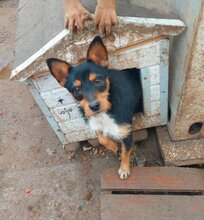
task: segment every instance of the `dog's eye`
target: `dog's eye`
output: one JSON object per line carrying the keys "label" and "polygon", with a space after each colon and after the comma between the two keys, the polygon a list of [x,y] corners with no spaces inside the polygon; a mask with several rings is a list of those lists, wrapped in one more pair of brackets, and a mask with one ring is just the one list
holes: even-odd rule
{"label": "dog's eye", "polygon": [[95,81],[95,85],[98,87],[100,87],[104,85],[104,80],[102,79],[96,79]]}
{"label": "dog's eye", "polygon": [[72,94],[73,94],[73,96],[78,100],[80,100],[84,97],[82,95],[79,87],[75,87]]}

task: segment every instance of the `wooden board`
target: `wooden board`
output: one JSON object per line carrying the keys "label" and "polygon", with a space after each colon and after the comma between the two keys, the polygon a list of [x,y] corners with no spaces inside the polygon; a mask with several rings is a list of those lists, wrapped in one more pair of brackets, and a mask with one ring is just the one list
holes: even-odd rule
{"label": "wooden board", "polygon": [[101,220],[132,220],[136,219],[147,220],[190,220],[194,219],[199,220],[204,220],[204,196],[176,196],[168,195],[170,196],[156,195],[114,195],[116,196],[111,195],[103,195],[101,198]]}
{"label": "wooden board", "polygon": [[55,78],[50,74],[46,74],[46,75],[39,78],[33,79],[32,81],[35,87],[38,91],[39,93],[55,89],[57,89],[61,88],[61,87]]}
{"label": "wooden board", "polygon": [[78,132],[73,132],[65,134],[66,139],[68,143],[72,143],[85,140],[94,139],[96,138],[96,135],[89,129],[84,129],[86,130],[76,131]]}
{"label": "wooden board", "polygon": [[119,178],[118,174],[116,169],[105,170],[101,176],[101,190],[140,190],[163,191],[180,191],[184,192],[189,191],[200,191],[204,192],[204,170],[200,169],[171,167],[144,167],[142,168],[139,167],[132,169],[132,174],[128,179],[124,181]]}
{"label": "wooden board", "polygon": [[61,87],[61,88],[50,90],[43,92],[40,93],[41,96],[43,100],[49,108],[60,107],[65,105],[74,104],[75,102],[75,101],[72,95],[71,96],[67,90],[67,89]]}
{"label": "wooden board", "polygon": [[[160,62],[160,41],[152,41],[154,42],[150,42],[143,45],[137,44],[133,45],[130,47],[124,47],[123,49],[117,50],[117,49],[113,52],[109,54],[110,68],[120,69],[131,68],[135,68],[135,67],[139,68],[143,68],[149,66],[158,65]],[[166,40],[160,40],[163,41],[168,41]]]}
{"label": "wooden board", "polygon": [[200,220],[203,219],[204,213],[204,170],[200,169],[194,169],[170,167],[146,167],[140,168],[138,167],[133,169],[130,177],[126,180],[120,180],[116,169],[105,170],[101,176],[101,219],[104,220],[145,219],[150,220],[166,220],[172,219],[187,220],[196,219]]}
{"label": "wooden board", "polygon": [[76,103],[72,104],[65,106],[55,108],[51,109],[51,114],[52,112],[53,116],[57,122],[63,122],[68,121],[68,122],[78,119],[80,119],[84,121],[81,123],[85,123],[85,120],[84,120],[82,115]]}

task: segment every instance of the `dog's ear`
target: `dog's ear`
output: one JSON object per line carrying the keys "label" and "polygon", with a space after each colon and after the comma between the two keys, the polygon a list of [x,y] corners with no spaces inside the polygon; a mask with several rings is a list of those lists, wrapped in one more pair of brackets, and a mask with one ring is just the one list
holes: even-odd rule
{"label": "dog's ear", "polygon": [[53,58],[49,58],[48,60],[47,58],[47,62],[46,60],[48,66],[51,73],[56,79],[59,83],[60,85],[64,87],[68,76],[69,74],[69,69],[71,66],[67,62],[57,59]]}
{"label": "dog's ear", "polygon": [[107,50],[105,46],[102,41],[101,37],[100,36],[96,36],[91,43],[88,50],[87,55],[87,60],[91,60],[93,63],[98,64],[106,68],[108,68],[109,65],[108,54]]}

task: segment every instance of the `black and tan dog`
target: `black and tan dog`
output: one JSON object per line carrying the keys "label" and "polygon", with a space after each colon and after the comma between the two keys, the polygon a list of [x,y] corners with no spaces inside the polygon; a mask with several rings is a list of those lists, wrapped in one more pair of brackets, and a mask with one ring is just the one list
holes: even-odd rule
{"label": "black and tan dog", "polygon": [[142,92],[139,77],[139,70],[137,69],[118,70],[112,69],[108,69],[109,64],[107,50],[99,36],[96,36],[90,45],[87,54],[87,61],[76,66],[72,66],[66,62],[58,59],[52,58],[48,59],[47,63],[50,71],[60,84],[70,92],[79,103],[79,107],[83,114],[85,119],[93,131],[97,133],[100,144],[111,150],[116,154],[118,153],[118,146],[121,142],[122,149],[121,156],[121,164],[118,172],[121,179],[126,179],[130,174],[130,156],[133,143],[131,128],[133,115],[137,112],[142,111]]}

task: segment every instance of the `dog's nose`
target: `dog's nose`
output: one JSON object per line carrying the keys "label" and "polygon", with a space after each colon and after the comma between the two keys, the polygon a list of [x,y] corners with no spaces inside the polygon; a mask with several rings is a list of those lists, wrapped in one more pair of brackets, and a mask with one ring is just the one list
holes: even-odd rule
{"label": "dog's nose", "polygon": [[98,102],[94,102],[89,104],[89,108],[94,112],[95,112],[99,111],[100,107],[100,103]]}

